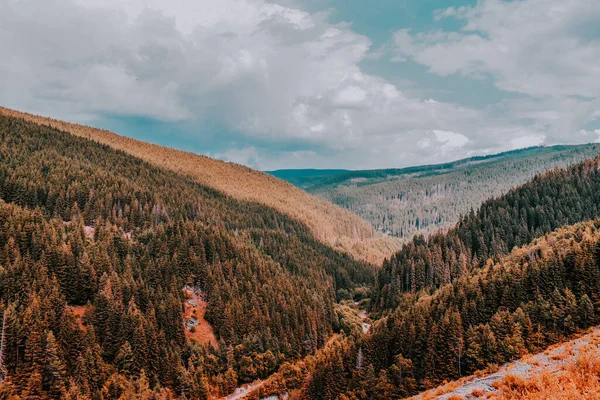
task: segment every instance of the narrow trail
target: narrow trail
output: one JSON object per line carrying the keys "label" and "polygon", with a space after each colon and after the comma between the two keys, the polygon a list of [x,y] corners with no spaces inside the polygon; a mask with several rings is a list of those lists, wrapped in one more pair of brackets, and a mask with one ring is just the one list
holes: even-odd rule
{"label": "narrow trail", "polygon": [[414,400],[421,399],[434,399],[447,400],[452,397],[475,399],[482,399],[497,391],[493,384],[498,383],[508,375],[513,375],[523,378],[527,378],[545,371],[556,374],[566,364],[576,360],[580,350],[586,346],[600,346],[600,327],[596,327],[589,333],[579,338],[551,347],[542,353],[526,356],[519,360],[504,365],[497,371],[486,376],[477,377],[471,376],[425,392],[410,398]]}
{"label": "narrow trail", "polygon": [[224,398],[226,400],[240,400],[242,399],[253,391],[259,388],[263,385],[264,385],[265,381],[258,381],[251,384],[246,385],[238,388],[231,394]]}

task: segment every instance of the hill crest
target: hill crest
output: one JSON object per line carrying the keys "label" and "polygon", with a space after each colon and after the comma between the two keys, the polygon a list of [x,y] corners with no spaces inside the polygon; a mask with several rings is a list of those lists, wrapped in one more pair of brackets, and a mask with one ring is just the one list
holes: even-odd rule
{"label": "hill crest", "polygon": [[282,180],[263,172],[257,171],[241,165],[213,159],[193,153],[165,147],[122,136],[109,131],[71,123],[0,107],[0,115],[19,118],[42,125],[46,125],[108,146],[121,151],[157,166],[189,177],[199,183],[239,200],[254,201],[273,208],[307,225],[318,240],[360,259],[375,263],[379,263],[400,247],[400,241],[377,234],[368,222],[349,211],[307,193]]}

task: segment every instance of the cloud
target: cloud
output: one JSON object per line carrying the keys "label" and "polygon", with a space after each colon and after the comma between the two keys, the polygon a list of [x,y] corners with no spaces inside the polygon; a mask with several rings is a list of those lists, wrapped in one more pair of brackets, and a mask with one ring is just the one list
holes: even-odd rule
{"label": "cloud", "polygon": [[[348,23],[332,24],[327,12],[308,13],[299,8],[297,1],[234,0],[181,0],[169,2],[155,0],[9,0],[0,2],[0,51],[4,56],[0,68],[0,104],[24,110],[102,126],[104,119],[137,117],[191,127],[175,141],[214,156],[260,168],[303,167],[375,168],[443,161],[474,154],[506,150],[523,138],[544,136],[547,143],[594,141],[597,134],[576,134],[599,115],[596,41],[587,37],[586,23],[598,7],[582,3],[565,11],[546,10],[538,0],[523,0],[513,6],[497,1],[483,1],[476,6],[447,9],[436,12],[432,19],[457,18],[465,23],[463,31],[412,33],[406,29],[395,33],[395,57],[397,61],[413,60],[440,76],[492,77],[497,87],[523,94],[485,107],[461,105],[443,100],[436,93],[421,97],[404,91],[387,79],[364,71],[363,62],[380,62],[384,46],[374,51],[368,37],[356,33]],[[205,130],[214,125],[223,143],[217,148]],[[523,20],[536,9],[530,3],[544,8],[529,27]],[[546,49],[528,48],[545,38],[553,41]],[[161,143],[168,144],[173,132],[165,131]],[[516,35],[517,28],[527,36],[519,40]],[[558,21],[555,28],[545,20]],[[410,81],[410,75],[397,80]]]}
{"label": "cloud", "polygon": [[433,132],[438,142],[442,143],[443,146],[451,148],[463,147],[468,143],[469,139],[465,136],[459,133],[448,131],[438,130],[434,130]]}
{"label": "cloud", "polygon": [[427,133],[427,137],[418,141],[417,144],[418,148],[422,150],[436,150],[446,153],[450,150],[460,149],[469,143],[469,139],[465,136],[459,133],[448,131],[435,129]]}
{"label": "cloud", "polygon": [[559,0],[529,0],[515,1],[485,0],[472,7],[449,8],[435,12],[435,19],[456,18],[465,24],[460,32],[432,31],[413,34],[405,29],[397,32],[394,39],[396,46],[395,59],[399,61],[411,59],[427,67],[431,72],[443,76],[458,74],[480,78],[486,76],[492,77],[497,87],[502,90],[536,96],[579,96],[596,99],[600,93],[600,70],[597,65],[600,58],[600,42],[597,32],[597,25],[600,18],[600,2],[577,0],[566,2]]}
{"label": "cloud", "polygon": [[220,152],[212,154],[207,154],[208,156],[221,159],[226,161],[249,166],[259,169],[261,168],[264,161],[259,154],[259,151],[253,146],[242,148],[231,148],[224,152]]}
{"label": "cloud", "polygon": [[530,147],[542,145],[545,140],[545,136],[541,135],[531,135],[529,136],[524,136],[513,139],[510,142],[513,149],[517,149]]}

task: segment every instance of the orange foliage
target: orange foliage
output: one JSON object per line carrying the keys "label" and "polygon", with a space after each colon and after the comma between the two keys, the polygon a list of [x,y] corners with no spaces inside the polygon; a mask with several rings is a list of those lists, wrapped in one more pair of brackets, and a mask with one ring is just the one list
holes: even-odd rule
{"label": "orange foliage", "polygon": [[69,312],[74,318],[79,328],[80,328],[84,331],[87,331],[88,327],[84,324],[83,318],[88,308],[87,306],[67,306],[67,309]]}
{"label": "orange foliage", "polygon": [[496,380],[491,382],[492,390],[475,387],[467,397],[469,399],[482,398],[498,400],[548,400],[571,399],[600,399],[600,329],[596,328],[585,335],[565,343],[557,344],[536,355],[528,355],[522,358],[518,363],[530,365],[529,372],[514,370],[515,363],[508,364],[493,373],[487,373],[480,372],[470,377],[466,377],[459,380],[428,391],[421,395],[421,400],[429,400],[444,395],[456,396],[457,389],[464,389],[469,384],[476,384],[481,378],[492,379],[491,374],[498,373]]}
{"label": "orange foliage", "polygon": [[377,234],[369,223],[349,211],[313,196],[271,175],[236,164],[212,159],[208,157],[156,145],[117,135],[109,131],[33,115],[0,107],[0,114],[23,119],[42,125],[47,125],[74,135],[92,140],[122,151],[157,166],[189,177],[201,184],[214,189],[239,200],[253,201],[266,205],[302,222],[309,227],[317,239],[363,260],[378,263],[400,248],[401,240],[397,238],[390,238]]}
{"label": "orange foliage", "polygon": [[579,353],[575,361],[561,365],[558,369],[546,370],[529,378],[524,379],[509,375],[497,384],[498,392],[492,395],[491,399],[502,400],[518,400],[522,399],[535,400],[584,399],[600,399],[600,350],[596,347],[589,347]]}

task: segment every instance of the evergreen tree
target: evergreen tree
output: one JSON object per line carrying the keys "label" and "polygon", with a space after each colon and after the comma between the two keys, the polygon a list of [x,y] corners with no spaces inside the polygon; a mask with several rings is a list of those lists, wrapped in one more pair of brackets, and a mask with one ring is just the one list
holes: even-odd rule
{"label": "evergreen tree", "polygon": [[46,344],[46,356],[45,369],[43,377],[44,386],[47,388],[47,391],[52,398],[61,398],[65,396],[66,390],[65,380],[66,376],[66,368],[59,354],[59,349],[55,337],[51,331],[47,333]]}

